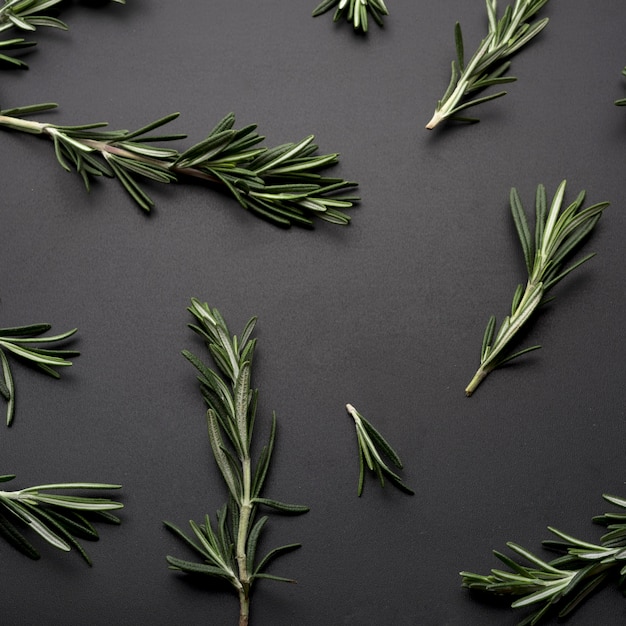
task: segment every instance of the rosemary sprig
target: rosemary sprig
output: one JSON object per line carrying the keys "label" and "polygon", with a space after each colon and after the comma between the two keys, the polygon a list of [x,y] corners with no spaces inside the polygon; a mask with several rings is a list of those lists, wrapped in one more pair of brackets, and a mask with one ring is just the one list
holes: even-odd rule
{"label": "rosemary sprig", "polygon": [[380,27],[384,27],[383,16],[389,15],[388,10],[383,0],[323,0],[313,11],[312,16],[316,17],[336,7],[333,19],[334,23],[338,21],[343,17],[352,23],[355,30],[360,30],[365,34],[368,30],[368,13]]}
{"label": "rosemary sprig", "polygon": [[52,325],[43,323],[9,328],[0,328],[0,394],[7,403],[6,421],[9,427],[12,423],[15,410],[15,387],[7,355],[10,353],[33,363],[44,372],[56,378],[60,378],[60,374],[53,368],[71,366],[72,362],[68,359],[80,355],[79,351],[45,348],[36,344],[46,344],[60,342],[72,336],[78,329],[73,329],[55,336],[41,336],[50,329]]}
{"label": "rosemary sprig", "polygon": [[584,209],[585,192],[581,191],[573,203],[562,210],[566,181],[559,185],[548,211],[545,187],[538,185],[535,202],[535,231],[532,237],[517,190],[512,188],[510,198],[511,210],[524,255],[528,276],[526,286],[518,285],[513,298],[510,315],[505,317],[496,335],[496,316],[490,316],[483,338],[481,351],[480,366],[465,391],[467,396],[471,395],[486,376],[495,368],[530,351],[540,348],[538,344],[508,355],[507,349],[519,330],[546,300],[545,296],[549,290],[572,271],[595,255],[590,253],[563,270],[563,265],[570,255],[594,229],[604,210],[609,206],[608,202],[597,203]]}
{"label": "rosemary sprig", "polygon": [[444,96],[439,100],[433,116],[425,128],[432,129],[444,120],[449,119],[471,123],[478,122],[478,119],[459,116],[460,112],[470,107],[505,95],[507,91],[503,91],[466,101],[465,98],[488,87],[515,81],[515,77],[505,75],[510,66],[510,61],[506,60],[538,34],[548,24],[548,17],[531,23],[527,21],[546,4],[549,0],[515,0],[514,4],[507,6],[501,18],[497,18],[497,0],[486,0],[489,28],[488,34],[482,41],[466,65],[463,38],[460,24],[456,22],[455,29],[456,60],[452,60],[451,78]]}
{"label": "rosemary sprig", "polygon": [[410,495],[414,495],[414,491],[405,485],[399,475],[388,467],[381,455],[386,456],[397,468],[402,469],[403,465],[398,455],[375,427],[358,412],[351,404],[347,404],[346,409],[349,415],[353,418],[356,430],[359,454],[359,470],[358,497],[362,495],[364,483],[365,465],[377,475],[383,487],[385,476],[401,490]]}
{"label": "rosemary sprig", "polygon": [[[61,3],[63,0],[5,0],[3,6],[0,7],[0,33],[13,28],[30,33],[34,31],[41,26],[67,30],[67,25],[57,18],[41,14],[41,12]],[[37,44],[19,37],[0,41],[0,50],[13,50],[33,46]],[[0,61],[14,68],[27,69],[27,64],[19,59],[0,53]],[[124,5],[126,0],[111,0]]]}
{"label": "rosemary sprig", "polygon": [[[85,490],[92,491],[119,489],[122,485],[82,482],[39,485],[14,491],[0,490],[0,533],[11,545],[32,559],[40,559],[40,554],[25,537],[22,531],[26,528],[30,529],[55,548],[65,551],[75,548],[84,560],[91,566],[91,560],[76,538],[95,541],[100,537],[87,515],[99,520],[119,524],[121,520],[109,512],[123,508],[123,504],[107,498],[61,494],[55,492],[70,490]],[[0,482],[7,482],[15,478],[14,474],[0,476]]]}
{"label": "rosemary sprig", "polygon": [[257,318],[249,321],[240,337],[230,335],[226,323],[218,310],[193,298],[189,310],[198,323],[189,326],[203,338],[217,367],[216,372],[187,350],[182,353],[198,370],[201,391],[208,405],[207,418],[209,439],[216,463],[229,492],[229,501],[217,512],[217,523],[214,529],[208,514],[202,523],[189,522],[194,534],[190,539],[178,528],[169,522],[164,522],[168,528],[203,559],[202,564],[170,556],[166,557],[170,568],[192,574],[206,575],[227,580],[237,592],[240,603],[240,626],[247,626],[249,618],[251,588],[255,581],[263,578],[288,582],[295,582],[289,579],[269,574],[264,571],[269,562],[284,552],[298,548],[300,544],[289,544],[273,549],[260,560],[256,560],[257,546],[263,529],[268,520],[267,515],[255,520],[258,508],[263,505],[284,513],[298,514],[308,511],[308,507],[287,504],[263,497],[262,490],[268,472],[276,437],[276,418],[274,413],[268,442],[263,448],[256,463],[252,461],[251,448],[257,401],[257,390],[251,388],[251,368],[256,339],[251,338]]}
{"label": "rosemary sprig", "polygon": [[24,116],[55,108],[55,104],[46,103],[0,111],[0,126],[20,131],[44,136],[52,140],[58,162],[67,171],[75,170],[81,176],[88,191],[92,179],[102,176],[118,179],[135,203],[147,212],[155,204],[138,182],[138,178],[164,183],[177,182],[188,177],[200,179],[228,190],[243,208],[280,226],[288,227],[293,224],[311,228],[315,218],[342,225],[348,224],[351,218],[342,211],[353,206],[358,198],[341,195],[345,190],[358,184],[341,179],[323,176],[318,171],[338,162],[338,153],[319,155],[311,135],[296,143],[289,143],[272,148],[258,147],[264,138],[256,133],[256,125],[250,125],[238,130],[234,128],[235,114],[228,114],[206,138],[181,153],[177,149],[153,146],[154,142],[166,142],[186,137],[180,134],[152,135],[153,131],[173,121],[179,114],[173,113],[134,131],[122,130],[101,130],[107,123],[95,123],[76,126],[63,126],[24,120]]}
{"label": "rosemary sprig", "polygon": [[[626,98],[624,98],[616,100],[614,104],[618,106],[626,106]],[[625,77],[626,75],[626,67],[622,70],[622,73]]]}
{"label": "rosemary sprig", "polygon": [[[507,543],[507,547],[532,565],[524,565],[495,550],[493,554],[512,571],[493,569],[489,575],[480,575],[468,572],[461,572],[463,586],[470,589],[502,596],[520,597],[510,605],[515,608],[537,606],[541,607],[520,622],[519,626],[533,626],[556,612],[560,619],[568,616],[593,592],[611,580],[616,580],[621,591],[626,594],[626,513],[609,513],[594,518],[594,522],[607,526],[609,532],[602,536],[599,544],[585,542],[551,527],[548,528],[559,539],[543,541],[543,547],[564,554],[557,559],[547,562],[515,543]],[[626,510],[626,499],[604,494],[603,499]]]}

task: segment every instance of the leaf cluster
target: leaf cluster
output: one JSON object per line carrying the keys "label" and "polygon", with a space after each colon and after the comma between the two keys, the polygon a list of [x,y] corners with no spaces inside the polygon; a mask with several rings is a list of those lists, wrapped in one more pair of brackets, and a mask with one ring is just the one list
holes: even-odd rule
{"label": "leaf cluster", "polygon": [[414,495],[414,491],[404,484],[400,476],[389,467],[383,458],[385,455],[396,468],[402,469],[403,465],[398,455],[391,446],[375,427],[350,404],[346,404],[346,409],[349,415],[353,418],[356,430],[359,456],[359,469],[358,496],[362,495],[364,485],[365,465],[378,476],[381,486],[384,486],[386,477],[401,490],[410,495]]}
{"label": "leaf cluster", "polygon": [[333,8],[336,8],[333,18],[333,22],[337,22],[343,17],[353,24],[354,30],[360,30],[365,34],[368,30],[369,25],[368,14],[381,27],[383,27],[383,17],[389,15],[388,10],[383,0],[323,0],[313,11],[312,16],[316,17],[328,11]]}
{"label": "leaf cluster", "polygon": [[571,272],[594,256],[589,254],[564,267],[571,255],[593,231],[604,210],[609,206],[609,202],[600,202],[583,209],[586,193],[582,190],[573,202],[563,208],[566,182],[562,180],[548,208],[545,186],[539,184],[535,198],[535,228],[532,234],[517,190],[513,188],[510,195],[511,211],[522,249],[528,276],[526,285],[518,284],[513,297],[510,314],[504,318],[496,334],[496,316],[490,317],[483,337],[480,366],[475,376],[466,389],[466,395],[470,395],[490,371],[540,346],[532,346],[511,354],[507,350],[510,344],[522,327],[543,303],[547,302],[546,293]]}
{"label": "leaf cluster", "polygon": [[36,365],[42,371],[55,378],[59,378],[60,374],[53,368],[72,366],[70,358],[79,356],[79,351],[43,347],[39,344],[49,344],[64,341],[73,335],[78,329],[73,329],[55,336],[41,336],[46,332],[51,329],[51,325],[43,323],[9,328],[0,328],[0,364],[1,368],[0,385],[0,394],[7,403],[6,421],[8,426],[12,423],[15,410],[15,386],[7,354],[7,352]]}
{"label": "leaf cluster", "polygon": [[[619,589],[626,594],[626,513],[607,513],[592,520],[607,527],[608,532],[601,537],[599,544],[586,542],[551,527],[548,528],[559,539],[543,541],[544,548],[563,554],[548,562],[515,543],[506,544],[512,551],[531,565],[526,565],[495,550],[493,554],[511,570],[493,569],[489,575],[480,575],[468,572],[461,572],[463,586],[476,591],[503,596],[520,597],[512,602],[512,608],[540,607],[520,622],[518,626],[533,626],[555,613],[561,618],[567,617],[592,593],[610,581],[615,580]],[[603,499],[626,510],[626,499],[604,494]]]}
{"label": "leaf cluster", "polygon": [[548,18],[528,22],[549,0],[518,0],[507,6],[502,16],[498,19],[497,0],[486,0],[488,20],[488,34],[481,42],[471,58],[466,63],[462,30],[458,21],[455,26],[456,59],[452,61],[450,82],[442,98],[438,101],[435,113],[425,128],[432,129],[445,119],[450,119],[463,122],[474,123],[479,119],[458,115],[465,109],[506,95],[506,90],[469,100],[465,99],[487,88],[515,81],[516,77],[506,75],[510,67],[510,57],[542,31],[548,23]]}
{"label": "leaf cluster", "polygon": [[[92,562],[78,539],[96,541],[99,537],[97,531],[91,520],[106,521],[112,523],[119,524],[121,520],[109,512],[122,508],[122,504],[116,501],[100,497],[72,495],[56,492],[70,490],[92,491],[119,489],[121,485],[96,483],[77,482],[39,485],[15,491],[0,490],[0,535],[21,552],[32,559],[40,559],[40,554],[24,535],[26,529],[33,531],[49,544],[58,549],[66,552],[74,548],[90,566]],[[7,482],[15,478],[14,474],[0,476],[0,483]]]}
{"label": "leaf cluster", "polygon": [[173,113],[135,130],[102,130],[106,123],[65,126],[27,121],[24,116],[55,108],[55,104],[47,103],[0,111],[0,126],[46,136],[52,140],[58,162],[65,170],[78,172],[88,190],[93,179],[103,176],[117,179],[137,205],[148,212],[155,205],[139,181],[146,180],[163,183],[177,182],[190,177],[200,179],[229,192],[244,209],[277,225],[287,227],[293,224],[312,228],[315,218],[343,226],[351,220],[343,211],[351,207],[359,198],[343,195],[344,190],[357,186],[354,182],[326,176],[319,171],[336,163],[339,155],[335,153],[320,155],[312,134],[296,143],[289,143],[270,148],[258,145],[265,139],[256,132],[256,125],[252,124],[240,129],[234,129],[235,117],[232,113],[224,117],[203,140],[180,152],[173,148],[153,145],[186,138],[185,134],[152,134],[158,129],[175,120],[179,114]]}
{"label": "leaf cluster", "polygon": [[[0,8],[0,33],[13,28],[23,32],[32,33],[39,27],[49,27],[64,30],[68,29],[67,25],[56,17],[42,14],[49,9],[59,4],[63,0],[4,0],[4,4]],[[36,42],[26,41],[23,37],[18,37],[0,41],[0,64],[1,63],[13,68],[28,69],[27,64],[18,58],[4,54],[1,51],[20,49],[35,46]],[[124,5],[126,0],[111,0]]]}
{"label": "leaf cluster", "polygon": [[309,507],[288,504],[264,497],[262,491],[269,469],[276,437],[276,416],[272,418],[271,429],[268,442],[261,450],[256,463],[252,462],[251,446],[256,414],[258,390],[251,388],[251,368],[256,342],[252,335],[257,318],[250,319],[239,337],[232,335],[219,311],[193,298],[189,311],[196,320],[190,327],[204,339],[216,368],[211,368],[186,349],[183,354],[197,370],[202,394],[208,406],[207,416],[208,436],[216,463],[229,492],[228,502],[218,511],[215,529],[207,515],[202,524],[190,522],[194,538],[187,538],[179,528],[166,521],[166,527],[193,549],[204,561],[199,563],[168,556],[167,560],[171,568],[191,574],[203,574],[226,579],[239,592],[242,603],[247,603],[251,586],[254,580],[264,578],[286,581],[291,579],[270,575],[264,571],[269,562],[282,553],[297,548],[300,544],[288,544],[272,550],[257,562],[257,547],[262,531],[268,520],[267,515],[256,519],[258,507],[263,505],[284,513],[297,514],[307,512]]}

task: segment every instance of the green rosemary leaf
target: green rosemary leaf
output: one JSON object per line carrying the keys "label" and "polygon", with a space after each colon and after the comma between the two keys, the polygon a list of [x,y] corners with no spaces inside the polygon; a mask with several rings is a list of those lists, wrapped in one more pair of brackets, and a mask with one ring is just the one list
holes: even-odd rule
{"label": "green rosemary leaf", "polygon": [[[497,16],[497,0],[486,0],[488,24],[488,32],[467,64],[463,62],[463,45],[460,24],[455,24],[455,44],[457,55],[457,62],[452,62],[452,78],[444,96],[437,104],[434,115],[425,128],[432,129],[446,119],[457,119],[457,113],[462,110],[502,96],[507,92],[502,92],[466,101],[468,96],[491,85],[515,81],[513,77],[503,78],[502,74],[507,71],[509,66],[506,60],[540,33],[548,22],[547,18],[530,23],[528,20],[533,16],[546,4],[548,0],[515,0],[514,4],[507,6],[499,20]],[[462,121],[479,121],[463,118]],[[503,61],[507,63],[496,66]]]}
{"label": "green rosemary leaf", "polygon": [[[262,570],[274,559],[283,554],[300,548],[301,544],[297,543],[293,543],[282,546],[273,549],[265,555],[265,556],[259,563],[253,573],[254,578],[264,577],[269,578],[268,574],[262,574]],[[296,582],[290,579],[288,579],[271,577],[274,579],[283,581],[287,580],[290,582]]]}
{"label": "green rosemary leaf", "polygon": [[594,255],[586,255],[563,270],[563,264],[591,233],[609,203],[603,202],[582,209],[586,193],[580,192],[575,201],[563,209],[563,203],[566,185],[564,180],[558,187],[548,211],[545,190],[542,185],[538,186],[535,198],[535,235],[533,243],[519,195],[514,188],[511,193],[511,211],[523,250],[527,268],[528,278],[522,293],[518,287],[514,295],[510,315],[504,319],[492,342],[493,328],[488,343],[483,336],[480,366],[465,391],[469,397],[491,371],[507,362],[539,347],[533,346],[506,356],[506,352],[519,331],[533,315],[540,305],[547,303],[546,292]]}
{"label": "green rosemary leaf", "polygon": [[304,505],[299,505],[289,504],[270,499],[257,497],[253,500],[255,504],[261,504],[285,513],[296,514],[300,514],[308,512],[310,508]]}
{"label": "green rosemary leaf", "polygon": [[[192,563],[172,557],[166,558],[171,568],[191,573],[203,573],[228,579],[239,596],[241,619],[247,624],[252,583],[257,578],[280,578],[260,572],[270,560],[293,546],[284,546],[272,551],[255,566],[258,542],[269,518],[263,517],[254,522],[257,509],[261,504],[285,513],[305,513],[309,508],[298,505],[289,505],[260,495],[268,472],[276,436],[276,418],[273,414],[269,439],[255,464],[251,455],[252,437],[257,405],[257,390],[251,387],[252,362],[256,341],[252,336],[256,318],[252,318],[246,325],[240,339],[230,333],[224,319],[217,310],[193,297],[188,311],[194,316],[196,323],[190,327],[205,340],[210,354],[221,375],[211,369],[186,350],[183,354],[200,372],[201,390],[209,406],[207,413],[208,432],[213,455],[229,492],[229,502],[218,511],[217,533],[213,531],[207,515],[204,526],[189,522],[199,544],[186,537],[180,529],[166,522],[166,527],[204,558],[204,563]],[[233,121],[229,118],[219,123],[217,132],[224,132]]]}
{"label": "green rosemary leaf", "polygon": [[16,527],[5,516],[0,513],[0,535],[10,544],[21,553],[34,560],[38,560],[40,558],[40,554]]}

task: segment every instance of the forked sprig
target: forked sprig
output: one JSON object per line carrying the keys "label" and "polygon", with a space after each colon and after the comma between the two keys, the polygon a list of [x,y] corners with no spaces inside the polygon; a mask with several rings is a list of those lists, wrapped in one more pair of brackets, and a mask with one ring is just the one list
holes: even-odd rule
{"label": "forked sprig", "polygon": [[[624,98],[616,100],[614,104],[618,106],[626,106],[626,98]],[[626,75],[626,69],[625,67],[622,71],[622,73],[625,77]]]}
{"label": "forked sprig", "polygon": [[324,0],[313,10],[312,16],[316,17],[336,7],[333,19],[335,23],[345,16],[348,21],[352,22],[353,26],[355,30],[360,30],[365,33],[369,29],[368,16],[369,14],[380,27],[384,26],[383,17],[389,15],[388,10],[383,0]]}
{"label": "forked sprig", "polygon": [[[24,535],[23,530],[30,529],[52,546],[63,551],[70,551],[73,547],[90,566],[92,562],[77,539],[98,540],[98,533],[89,518],[119,524],[121,520],[109,512],[123,508],[123,504],[106,498],[66,494],[67,490],[92,491],[119,489],[122,485],[84,482],[39,485],[14,491],[0,490],[0,534],[12,545],[30,558],[37,559],[41,556]],[[14,474],[0,476],[0,482],[7,482],[15,478]]]}
{"label": "forked sprig", "polygon": [[78,329],[73,329],[55,336],[41,336],[51,328],[51,324],[33,324],[31,325],[8,328],[0,328],[0,394],[7,402],[6,422],[9,427],[12,423],[15,410],[15,385],[6,353],[11,353],[32,363],[46,373],[56,378],[61,377],[54,368],[71,366],[72,362],[68,358],[79,356],[80,352],[72,350],[52,349],[42,347],[38,344],[48,344],[64,341],[73,335]]}
{"label": "forked sprig", "polygon": [[[518,626],[532,626],[555,614],[560,618],[567,617],[592,593],[611,580],[615,580],[621,591],[626,593],[626,513],[609,513],[594,518],[594,522],[607,526],[609,532],[602,537],[598,545],[580,540],[551,527],[548,529],[559,538],[542,542],[545,548],[562,553],[561,557],[548,562],[514,543],[507,543],[508,547],[531,566],[524,564],[495,550],[493,554],[511,570],[493,569],[489,575],[479,575],[465,571],[461,572],[463,586],[476,591],[502,596],[519,597],[511,603],[513,608],[540,607],[520,622]],[[626,510],[626,500],[605,494],[603,499]]]}
{"label": "forked sprig", "polygon": [[[67,30],[67,25],[57,18],[41,14],[41,12],[61,3],[63,0],[4,0],[4,4],[0,8],[0,33],[14,28],[20,31],[31,33],[41,26]],[[31,42],[19,37],[0,41],[0,50],[11,50],[34,46],[36,42]],[[21,60],[11,56],[0,53],[0,62],[7,64],[11,67],[24,69],[28,68],[27,64]],[[124,5],[126,0],[111,0]]]}
{"label": "forked sprig", "polygon": [[384,486],[386,477],[401,490],[410,495],[414,495],[414,491],[404,484],[399,475],[389,468],[382,456],[386,456],[398,469],[402,469],[403,465],[398,455],[375,427],[358,412],[351,404],[347,404],[346,409],[349,415],[353,418],[356,430],[359,454],[359,473],[358,496],[362,495],[364,485],[365,465],[377,475],[382,486]]}
{"label": "forked sprig", "polygon": [[513,187],[510,197],[511,209],[517,232],[521,243],[528,275],[526,286],[518,285],[513,298],[510,315],[504,319],[496,334],[496,316],[490,316],[483,338],[481,351],[480,366],[465,391],[467,396],[471,395],[486,376],[495,368],[530,351],[541,348],[536,345],[511,354],[508,350],[510,344],[527,321],[546,300],[545,296],[549,290],[572,271],[595,255],[590,253],[563,270],[563,265],[574,251],[592,231],[609,203],[603,202],[582,209],[586,194],[582,190],[576,199],[563,210],[566,181],[563,181],[559,186],[548,210],[545,187],[538,185],[535,202],[535,232],[532,236],[517,190]]}
{"label": "forked sprig", "polygon": [[257,461],[253,463],[251,449],[257,402],[257,390],[251,387],[251,368],[256,342],[251,336],[256,322],[255,317],[249,321],[240,337],[231,336],[225,321],[218,310],[193,298],[189,311],[197,321],[189,326],[203,338],[217,367],[216,372],[187,350],[182,353],[198,370],[201,391],[208,406],[207,417],[209,439],[215,460],[229,493],[229,501],[219,509],[215,529],[207,514],[201,524],[190,521],[193,534],[190,539],[179,528],[168,522],[165,526],[204,560],[200,563],[167,556],[169,568],[192,574],[206,575],[227,580],[237,592],[240,603],[240,626],[247,626],[249,618],[250,592],[254,582],[262,578],[288,582],[295,581],[265,573],[268,563],[284,552],[298,548],[300,544],[289,544],[273,549],[257,562],[256,556],[259,539],[268,519],[267,515],[255,520],[259,506],[265,506],[285,513],[298,514],[308,511],[308,507],[288,504],[265,498],[262,491],[269,468],[276,437],[276,417],[272,418],[269,441],[262,449]]}
{"label": "forked sprig", "polygon": [[444,96],[439,100],[433,116],[425,128],[432,129],[444,120],[449,119],[465,122],[477,122],[479,119],[460,116],[461,111],[479,104],[506,95],[506,90],[470,100],[466,98],[489,87],[515,81],[515,77],[505,75],[510,66],[510,61],[506,60],[537,35],[548,24],[548,17],[529,24],[528,20],[546,4],[549,0],[515,0],[514,4],[508,5],[500,19],[497,16],[497,0],[486,0],[489,28],[488,35],[483,39],[471,58],[466,64],[463,37],[460,24],[456,22],[455,29],[456,60],[452,60],[451,78]]}
{"label": "forked sprig", "polygon": [[311,135],[296,143],[290,143],[271,148],[258,146],[265,138],[256,133],[256,125],[248,125],[241,129],[234,129],[235,115],[229,114],[201,141],[181,153],[177,149],[154,146],[155,141],[162,143],[184,138],[182,134],[153,135],[153,131],[175,120],[179,113],[170,114],[134,131],[122,130],[101,130],[107,123],[96,123],[77,126],[65,126],[24,120],[24,116],[55,108],[56,104],[43,104],[0,111],[0,126],[16,130],[45,136],[52,140],[57,160],[65,170],[79,173],[88,191],[92,179],[102,176],[117,178],[137,205],[148,212],[155,204],[139,183],[138,178],[162,183],[179,182],[191,176],[227,190],[243,208],[280,226],[298,225],[311,228],[316,218],[337,224],[346,225],[351,219],[342,211],[351,207],[359,198],[342,195],[345,190],[358,184],[338,178],[325,177],[319,171],[336,163],[339,157],[337,153],[319,155]]}

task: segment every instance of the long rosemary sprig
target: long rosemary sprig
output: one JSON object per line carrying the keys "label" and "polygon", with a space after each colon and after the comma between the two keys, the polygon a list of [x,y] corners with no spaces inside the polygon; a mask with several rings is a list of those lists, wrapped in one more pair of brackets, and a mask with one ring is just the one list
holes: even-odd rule
{"label": "long rosemary sprig", "polygon": [[[10,29],[16,29],[23,32],[33,33],[38,27],[48,27],[67,30],[67,25],[57,18],[41,14],[41,12],[61,3],[63,0],[5,0],[3,6],[0,7],[0,34]],[[0,41],[0,50],[14,50],[33,46],[37,44],[18,37]],[[14,68],[27,69],[27,64],[20,59],[0,53],[0,62]],[[111,0],[124,5],[126,0]]]}
{"label": "long rosemary sprig", "polygon": [[455,29],[456,60],[452,60],[451,78],[444,96],[439,100],[433,116],[425,128],[432,129],[444,120],[449,119],[466,122],[477,122],[478,119],[459,116],[460,112],[468,108],[505,95],[506,90],[467,101],[466,98],[488,87],[515,81],[515,77],[505,75],[510,66],[510,61],[506,60],[538,34],[548,24],[548,17],[531,23],[527,21],[546,4],[549,0],[515,0],[514,4],[508,5],[500,19],[497,16],[497,0],[486,0],[489,28],[487,36],[483,39],[470,60],[466,64],[463,39],[460,23],[456,22]]}
{"label": "long rosemary sprig", "polygon": [[351,404],[347,404],[346,409],[349,415],[353,418],[356,430],[359,455],[359,468],[358,497],[362,495],[364,485],[365,465],[378,476],[381,486],[384,486],[386,477],[401,490],[410,495],[414,495],[414,491],[404,484],[398,474],[389,468],[382,456],[387,457],[391,463],[399,469],[404,467],[398,455],[375,427],[360,413],[351,405]]}
{"label": "long rosemary sprig", "polygon": [[312,16],[316,17],[336,7],[333,19],[334,23],[338,21],[343,17],[353,24],[354,30],[360,30],[365,34],[368,30],[369,25],[368,16],[369,14],[380,27],[384,26],[383,17],[389,15],[388,10],[383,0],[323,0],[313,11]]}
{"label": "long rosemary sprig", "polygon": [[[71,483],[44,484],[13,491],[0,490],[0,533],[12,546],[31,558],[37,559],[41,556],[23,534],[23,529],[30,529],[55,548],[64,551],[70,551],[73,547],[90,566],[91,560],[77,539],[98,540],[98,533],[87,517],[119,524],[120,520],[109,512],[123,508],[123,504],[106,498],[66,494],[68,490],[95,491],[119,489],[122,485],[84,482]],[[15,478],[14,474],[0,476],[0,483],[7,482]]]}
{"label": "long rosemary sprig", "polygon": [[[531,626],[556,613],[559,618],[568,617],[592,592],[614,579],[622,592],[626,594],[626,513],[607,513],[594,518],[594,522],[607,526],[609,532],[602,536],[599,544],[583,541],[551,527],[548,529],[559,538],[542,542],[544,547],[564,555],[548,562],[515,543],[506,544],[510,549],[531,565],[525,565],[495,550],[493,554],[512,571],[493,569],[489,575],[480,575],[465,571],[461,572],[463,586],[476,591],[503,596],[518,597],[512,604],[512,608],[540,607],[520,622],[518,626]],[[604,494],[603,499],[626,510],[626,499]]]}
{"label": "long rosemary sprig", "polygon": [[265,569],[269,562],[284,552],[298,548],[300,544],[289,544],[273,549],[257,562],[256,553],[260,535],[268,519],[267,515],[255,520],[259,506],[265,506],[286,513],[297,514],[307,512],[309,507],[287,504],[263,497],[262,491],[269,468],[276,436],[276,417],[273,415],[269,441],[263,448],[255,464],[252,459],[251,448],[257,401],[257,390],[251,388],[251,369],[256,340],[251,338],[256,321],[255,317],[249,321],[240,337],[230,335],[226,323],[218,310],[193,298],[189,310],[197,323],[189,326],[203,338],[217,367],[217,371],[211,369],[189,351],[183,351],[184,356],[198,369],[201,391],[208,405],[207,418],[209,439],[215,460],[229,492],[229,501],[217,512],[217,524],[215,530],[208,515],[201,524],[190,521],[193,537],[189,539],[179,528],[168,522],[166,526],[204,560],[201,564],[171,556],[166,557],[170,568],[192,574],[201,574],[227,580],[237,592],[240,604],[240,626],[246,626],[249,620],[250,594],[254,582],[262,578],[288,582],[293,580],[265,573]]}
{"label": "long rosemary sprig", "polygon": [[33,324],[31,325],[8,328],[0,328],[0,394],[7,403],[6,423],[9,427],[12,423],[15,411],[15,386],[7,354],[9,353],[33,363],[44,372],[56,378],[61,377],[54,368],[72,366],[70,358],[81,355],[79,351],[45,348],[37,344],[49,344],[63,341],[73,335],[78,329],[73,329],[54,336],[41,336],[52,327],[48,324]]}
{"label": "long rosemary sprig", "polygon": [[338,162],[338,153],[319,155],[311,135],[296,143],[290,143],[271,148],[258,146],[264,138],[256,133],[256,125],[249,125],[239,130],[234,129],[235,115],[229,113],[206,138],[181,153],[177,149],[153,146],[155,142],[165,142],[185,138],[183,134],[155,135],[149,133],[177,119],[178,113],[170,114],[134,131],[122,130],[101,130],[107,123],[97,123],[74,126],[63,126],[26,120],[24,116],[55,108],[55,104],[46,103],[0,111],[0,127],[44,136],[52,140],[57,160],[65,170],[78,172],[88,191],[92,179],[102,176],[118,179],[135,203],[147,212],[155,204],[138,182],[138,178],[164,183],[177,182],[190,177],[227,189],[243,208],[280,226],[298,225],[311,228],[316,218],[336,224],[347,225],[351,219],[342,211],[353,206],[358,198],[341,195],[347,189],[358,185],[354,182],[323,176],[319,171]]}
{"label": "long rosemary sprig", "polygon": [[504,319],[497,333],[495,315],[489,319],[484,335],[481,352],[480,366],[465,391],[467,396],[471,395],[482,381],[493,369],[541,346],[536,345],[511,354],[506,351],[520,329],[546,300],[545,296],[550,289],[572,271],[595,255],[589,254],[563,270],[563,265],[570,255],[594,229],[605,208],[609,206],[608,202],[597,203],[584,209],[585,192],[581,191],[573,203],[562,209],[566,185],[564,180],[559,186],[548,210],[544,185],[538,185],[535,202],[535,231],[532,237],[517,190],[513,187],[510,197],[511,209],[517,232],[521,243],[528,275],[526,285],[518,285],[513,298],[510,315]]}

